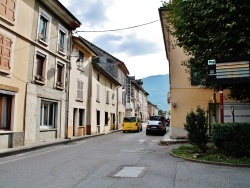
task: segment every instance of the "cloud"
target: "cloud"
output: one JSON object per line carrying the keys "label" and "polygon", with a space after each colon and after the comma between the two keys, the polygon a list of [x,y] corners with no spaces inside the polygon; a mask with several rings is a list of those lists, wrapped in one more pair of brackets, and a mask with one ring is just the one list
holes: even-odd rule
{"label": "cloud", "polygon": [[[105,2],[105,4],[103,0],[90,0],[92,1],[86,0],[60,0],[63,4],[67,5],[67,7],[72,13],[75,17],[82,22],[83,26],[91,26],[92,28],[101,27],[105,25],[105,21],[106,22],[110,21],[106,15],[107,9],[109,5]],[[112,0],[109,0],[109,2],[112,2]]]}
{"label": "cloud", "polygon": [[125,63],[131,75],[135,75],[138,79],[153,75],[163,74],[167,74],[169,69],[166,57],[160,23],[159,21],[151,24],[126,30],[122,30],[111,32],[90,32],[93,31],[115,30],[148,23],[159,19],[158,9],[161,5],[161,2],[156,0],[126,0],[124,1],[118,0],[58,0],[63,3],[75,17],[82,22],[82,26],[77,29],[79,35],[88,40],[94,44]]}
{"label": "cloud", "polygon": [[97,36],[93,41],[94,45],[95,44],[106,51],[111,54],[114,53],[124,53],[129,56],[138,56],[151,54],[158,53],[155,49],[159,48],[157,43],[152,41],[146,40],[138,37],[136,33],[126,34],[128,35],[121,35],[113,34],[107,33],[109,34],[105,34]]}

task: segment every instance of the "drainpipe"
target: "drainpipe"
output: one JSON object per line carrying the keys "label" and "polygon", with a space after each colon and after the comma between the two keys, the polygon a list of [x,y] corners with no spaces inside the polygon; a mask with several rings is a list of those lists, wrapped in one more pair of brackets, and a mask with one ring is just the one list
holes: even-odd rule
{"label": "drainpipe", "polygon": [[67,79],[66,84],[67,82],[66,93],[66,113],[65,128],[65,139],[68,139],[68,126],[69,110],[69,97],[70,81],[70,77],[71,61],[71,54],[73,50],[72,34],[72,30],[70,33],[70,37],[69,37],[70,39],[69,44],[70,48],[69,63],[67,67]]}
{"label": "drainpipe", "polygon": [[89,72],[88,87],[88,95],[87,108],[88,106],[87,111],[87,118],[86,133],[87,135],[91,135],[91,122],[92,106],[91,102],[92,104],[92,58],[89,62]]}
{"label": "drainpipe", "polygon": [[118,86],[116,87],[117,97],[116,110],[116,128],[114,128],[118,130],[118,103],[119,105],[118,96],[118,90],[120,86]]}

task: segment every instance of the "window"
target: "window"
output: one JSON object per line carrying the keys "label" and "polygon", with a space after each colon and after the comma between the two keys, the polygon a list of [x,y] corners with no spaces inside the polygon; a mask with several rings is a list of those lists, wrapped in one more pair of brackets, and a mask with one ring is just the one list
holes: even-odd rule
{"label": "window", "polygon": [[40,118],[40,119],[40,127],[53,128],[55,128],[55,124],[56,108],[56,104],[58,103],[49,101],[41,100]]}
{"label": "window", "polygon": [[115,105],[115,94],[113,92],[112,97],[112,105]]}
{"label": "window", "polygon": [[82,63],[84,60],[84,53],[81,51],[79,51],[79,58]]}
{"label": "window", "polygon": [[35,79],[36,82],[40,82],[44,83],[45,81],[45,76],[46,66],[47,56],[44,54],[37,51],[36,54],[35,59],[36,57],[35,71],[34,75]]}
{"label": "window", "polygon": [[0,129],[5,129],[10,130],[11,118],[11,112],[12,100],[12,96],[3,94],[0,94]]}
{"label": "window", "polygon": [[126,92],[122,92],[122,104],[125,105],[126,103]]}
{"label": "window", "polygon": [[65,52],[65,40],[66,36],[64,32],[61,30],[59,30],[59,51],[61,52]]}
{"label": "window", "polygon": [[16,21],[15,20],[16,3],[16,0],[1,0],[0,3],[0,15],[1,15],[7,19],[8,20],[12,22]]}
{"label": "window", "polygon": [[100,76],[101,75],[97,74],[97,81],[100,81]]}
{"label": "window", "polygon": [[39,20],[38,37],[39,41],[40,41],[47,44],[49,40],[49,36],[50,24],[52,19],[50,15],[45,12],[45,11],[40,8],[39,11]]}
{"label": "window", "polygon": [[108,112],[105,112],[105,125],[108,125],[109,118],[108,117]]}
{"label": "window", "polygon": [[78,58],[79,62],[78,67],[78,69],[83,70],[84,54],[82,51],[79,51]]}
{"label": "window", "polygon": [[64,79],[65,81],[65,65],[61,63],[57,62],[56,78],[56,87],[59,88],[64,88],[65,83]]}
{"label": "window", "polygon": [[97,96],[96,101],[99,102],[100,102],[100,87],[101,86],[97,85]]}
{"label": "window", "polygon": [[63,26],[59,25],[58,36],[58,51],[61,53],[65,54],[67,50],[67,38],[68,36],[67,31]]}
{"label": "window", "polygon": [[112,83],[110,83],[110,89],[112,89]]}
{"label": "window", "polygon": [[12,43],[13,43],[11,39],[5,35],[1,33],[0,34],[0,71],[7,72],[11,71],[10,70],[11,54],[11,49]]}
{"label": "window", "polygon": [[109,91],[106,91],[106,104],[109,104]]}
{"label": "window", "polygon": [[83,101],[83,81],[78,79],[77,80],[77,100],[82,101]]}

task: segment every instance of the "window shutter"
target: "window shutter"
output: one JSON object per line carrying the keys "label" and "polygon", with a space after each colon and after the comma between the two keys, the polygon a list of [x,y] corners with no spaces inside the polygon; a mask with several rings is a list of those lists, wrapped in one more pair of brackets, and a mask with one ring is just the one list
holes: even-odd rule
{"label": "window shutter", "polygon": [[15,21],[15,17],[16,5],[16,0],[1,0],[0,5],[0,14],[2,15],[13,22]]}
{"label": "window shutter", "polygon": [[2,69],[3,59],[4,45],[4,35],[0,33],[0,69]]}
{"label": "window shutter", "polygon": [[8,19],[14,22],[15,20],[15,14],[16,4],[16,0],[7,0],[7,10],[6,14]]}
{"label": "window shutter", "polygon": [[6,16],[7,8],[7,0],[1,0],[0,3],[0,14],[4,16]]}
{"label": "window shutter", "polygon": [[11,52],[12,40],[4,35],[0,33],[0,68],[6,70],[10,71],[10,64]]}
{"label": "window shutter", "polygon": [[83,81],[79,80],[77,80],[77,99],[83,100]]}

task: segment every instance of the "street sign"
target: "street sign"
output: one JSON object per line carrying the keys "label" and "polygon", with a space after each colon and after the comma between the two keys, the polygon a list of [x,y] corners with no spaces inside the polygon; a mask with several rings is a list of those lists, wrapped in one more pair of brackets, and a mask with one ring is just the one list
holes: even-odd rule
{"label": "street sign", "polygon": [[209,83],[213,83],[228,84],[235,83],[250,82],[250,57],[238,57],[234,58],[223,58],[211,60],[208,60],[208,73],[207,82]]}

